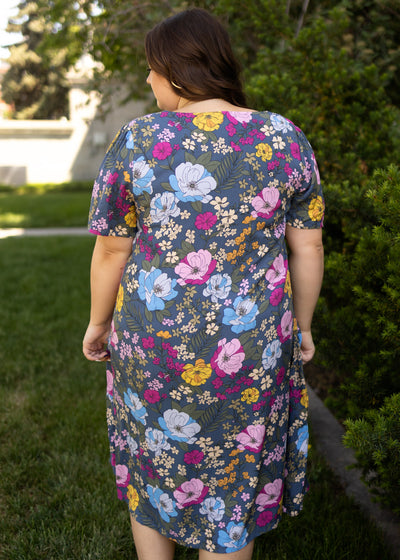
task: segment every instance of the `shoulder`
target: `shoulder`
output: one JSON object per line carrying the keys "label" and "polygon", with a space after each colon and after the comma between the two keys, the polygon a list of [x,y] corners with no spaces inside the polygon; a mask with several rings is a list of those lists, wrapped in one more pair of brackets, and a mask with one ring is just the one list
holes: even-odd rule
{"label": "shoulder", "polygon": [[139,127],[153,126],[155,124],[173,119],[175,114],[177,113],[173,113],[164,111],[164,112],[147,113],[147,114],[137,117],[136,117],[124,125],[121,129],[135,129]]}

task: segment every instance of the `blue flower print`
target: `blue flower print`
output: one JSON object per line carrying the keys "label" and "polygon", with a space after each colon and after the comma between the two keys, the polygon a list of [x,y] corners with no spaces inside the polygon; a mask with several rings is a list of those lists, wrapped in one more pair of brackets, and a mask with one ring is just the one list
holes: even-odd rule
{"label": "blue flower print", "polygon": [[256,326],[256,321],[255,319],[259,312],[258,307],[249,297],[244,299],[240,296],[238,296],[233,303],[234,309],[228,308],[224,308],[224,315],[222,321],[224,325],[230,325],[233,332],[238,333],[252,329]]}
{"label": "blue flower print", "polygon": [[141,299],[146,302],[146,306],[150,311],[159,310],[163,310],[165,307],[165,301],[169,301],[177,296],[177,292],[173,289],[175,286],[177,281],[168,277],[166,273],[164,273],[159,269],[152,267],[150,271],[141,270],[139,276],[139,283],[138,294]]}
{"label": "blue flower print", "polygon": [[221,521],[225,513],[225,504],[222,498],[217,498],[212,497],[205,499],[202,503],[200,510],[199,510],[201,514],[206,515],[210,522]]}
{"label": "blue flower print", "polygon": [[227,526],[226,531],[222,530],[219,530],[218,535],[218,544],[222,546],[226,547],[226,553],[235,552],[239,550],[245,546],[248,533],[245,528],[243,523],[235,524],[234,522],[230,522]]}
{"label": "blue flower print", "polygon": [[231,288],[232,282],[231,277],[227,274],[215,274],[208,280],[206,288],[203,291],[203,295],[207,297],[211,295],[211,302],[217,303],[217,299],[226,299],[228,296]]}
{"label": "blue flower print", "polygon": [[175,174],[169,176],[170,185],[172,186],[178,199],[185,202],[201,201],[205,203],[210,201],[212,197],[208,194],[217,187],[216,181],[206,169],[202,165],[185,162],[187,163],[182,163],[176,167]]}
{"label": "blue flower print", "polygon": [[146,425],[146,416],[148,415],[146,409],[143,405],[139,398],[137,393],[133,393],[129,388],[128,392],[124,392],[124,402],[129,408],[134,418],[139,421],[144,425]]}
{"label": "blue flower print", "polygon": [[132,131],[128,131],[126,135],[126,148],[129,149],[134,149],[134,143]]}
{"label": "blue flower print", "polygon": [[290,124],[289,121],[280,115],[273,113],[271,115],[271,123],[275,130],[284,132],[285,133],[293,130],[293,128]]}
{"label": "blue flower print", "polygon": [[178,515],[175,509],[175,502],[170,498],[168,494],[164,492],[159,488],[154,488],[150,485],[147,485],[147,491],[149,496],[150,502],[153,507],[158,510],[161,517],[165,522],[170,522],[170,517],[175,517]]}
{"label": "blue flower print", "polygon": [[263,366],[266,370],[274,368],[277,364],[277,360],[281,357],[282,353],[281,344],[278,338],[267,345],[263,352],[262,357],[262,362]]}
{"label": "blue flower print", "polygon": [[144,192],[149,192],[147,193],[152,194],[153,190],[152,183],[155,179],[154,172],[146,162],[143,155],[136,160],[132,161],[129,165],[131,169],[131,175],[132,179],[131,188],[134,195],[140,195]]}
{"label": "blue flower print", "polygon": [[160,455],[163,450],[170,450],[170,444],[168,443],[166,435],[160,430],[149,428],[147,428],[145,434],[146,442],[150,450],[154,452],[156,456]]}
{"label": "blue flower print", "polygon": [[300,451],[306,456],[308,455],[308,442],[309,436],[308,427],[309,426],[305,425],[298,430],[298,436],[296,442],[296,448]]}
{"label": "blue flower print", "polygon": [[159,193],[151,200],[150,207],[150,215],[153,222],[160,222],[161,226],[167,224],[171,216],[172,217],[177,217],[180,213],[180,209],[177,204],[178,200],[174,193],[166,192],[161,194]]}
{"label": "blue flower print", "polygon": [[169,409],[164,412],[163,417],[158,417],[158,422],[167,437],[173,440],[190,443],[194,443],[197,439],[195,436],[201,429],[199,425],[185,412],[180,412],[175,409]]}

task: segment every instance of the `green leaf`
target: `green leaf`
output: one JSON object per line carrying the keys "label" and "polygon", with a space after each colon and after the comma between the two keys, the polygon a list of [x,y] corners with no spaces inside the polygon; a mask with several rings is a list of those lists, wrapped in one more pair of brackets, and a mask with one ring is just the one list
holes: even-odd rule
{"label": "green leaf", "polygon": [[191,252],[194,252],[195,250],[194,245],[186,241],[183,241],[181,245],[182,250],[187,254]]}
{"label": "green leaf", "polygon": [[145,260],[143,260],[141,264],[143,270],[147,271],[145,272],[150,272],[151,270],[151,263],[149,261]]}
{"label": "green leaf", "polygon": [[164,318],[164,313],[160,310],[156,310],[155,313],[157,320],[159,323],[163,323],[162,322]]}
{"label": "green leaf", "polygon": [[199,201],[195,201],[191,202],[192,209],[197,213],[201,213],[202,211],[202,203]]}
{"label": "green leaf", "polygon": [[150,262],[150,265],[156,268],[157,269],[159,269],[160,263],[160,257],[157,253]]}

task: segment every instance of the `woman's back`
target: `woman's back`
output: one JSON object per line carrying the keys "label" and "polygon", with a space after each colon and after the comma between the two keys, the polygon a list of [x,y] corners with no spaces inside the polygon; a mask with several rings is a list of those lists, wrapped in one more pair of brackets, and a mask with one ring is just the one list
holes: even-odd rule
{"label": "woman's back", "polygon": [[110,405],[108,419],[119,494],[127,499],[139,522],[145,524],[155,510],[161,516],[150,525],[176,541],[218,552],[231,552],[278,522],[282,505],[294,515],[301,507],[301,496],[304,491],[307,447],[306,398],[284,238],[286,222],[298,228],[320,228],[323,206],[314,154],[302,132],[281,116],[267,112],[218,112],[202,113],[161,112],[136,119],[120,131],[106,157],[93,194],[89,225],[95,234],[134,237],[132,254],[126,265],[116,303],[110,341],[112,366],[108,372]]}

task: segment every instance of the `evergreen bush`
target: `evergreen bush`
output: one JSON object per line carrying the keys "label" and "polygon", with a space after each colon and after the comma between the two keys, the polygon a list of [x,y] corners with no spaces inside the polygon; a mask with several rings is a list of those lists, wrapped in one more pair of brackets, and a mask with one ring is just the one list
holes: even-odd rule
{"label": "evergreen bush", "polygon": [[341,386],[327,400],[342,416],[356,417],[364,411],[381,406],[385,398],[400,391],[399,365],[400,361],[400,220],[400,168],[391,164],[387,169],[376,171],[367,186],[358,193],[348,186],[342,189],[335,188],[337,206],[353,214],[354,220],[344,218],[342,225],[346,234],[342,252],[333,251],[326,256],[326,274],[323,293],[316,320],[321,355],[326,366],[335,370],[341,381]]}
{"label": "evergreen bush", "polygon": [[361,419],[345,421],[347,432],[344,437],[345,446],[351,447],[355,450],[357,462],[356,466],[362,470],[364,480],[371,487],[372,491],[379,500],[391,508],[396,513],[400,515],[400,392],[385,399],[384,405],[379,409],[368,410]]}

